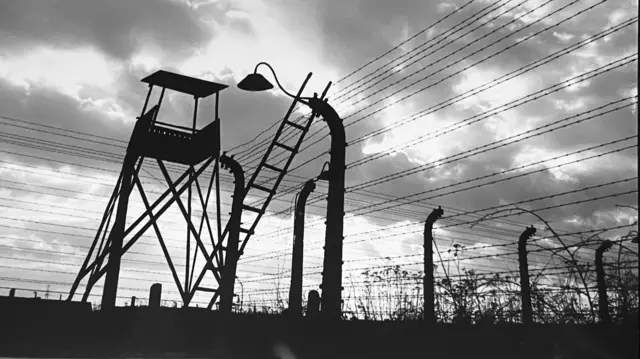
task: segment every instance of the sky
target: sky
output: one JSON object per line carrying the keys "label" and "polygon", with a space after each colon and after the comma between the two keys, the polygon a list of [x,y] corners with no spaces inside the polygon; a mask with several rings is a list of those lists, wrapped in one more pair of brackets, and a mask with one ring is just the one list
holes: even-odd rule
{"label": "sky", "polygon": [[[449,263],[483,272],[517,269],[515,246],[492,246],[515,241],[526,226],[536,225],[539,244],[557,246],[541,217],[570,244],[605,229],[600,238],[617,239],[637,227],[637,1],[617,0],[440,1],[200,0],[10,0],[0,3],[0,158],[1,294],[18,287],[22,296],[42,295],[47,285],[52,296],[66,295],[96,232],[119,173],[131,132],[145,100],[147,86],[139,80],[160,69],[228,85],[220,94],[221,146],[241,164],[249,180],[292,101],[277,89],[262,93],[240,91],[235,85],[264,60],[273,66],[283,87],[295,94],[310,71],[313,75],[302,93],[307,96],[322,92],[331,81],[328,100],[341,116],[347,134],[344,281],[352,281],[366,268],[396,263],[413,272],[421,269],[424,219],[439,205],[445,213],[433,229],[438,250]],[[286,297],[290,267],[294,197],[306,180],[317,177],[329,157],[330,137],[326,123],[316,118],[237,267],[245,301],[272,301],[275,296]],[[152,229],[125,256],[119,293],[120,305],[133,295],[144,298],[153,281],[163,282],[167,299],[175,299],[177,293]],[[307,202],[305,240],[305,290],[316,289],[321,279],[327,185],[320,181]],[[161,220],[182,278],[184,274],[185,226],[178,208],[171,208]],[[166,92],[159,121],[190,125],[194,101],[185,95]],[[143,167],[143,183],[152,201],[167,188],[157,165],[148,160]],[[223,225],[229,216],[233,176],[224,171],[221,180]],[[207,126],[215,116],[212,97],[200,101],[197,128]],[[141,213],[142,201],[133,195],[129,222]],[[550,256],[536,255],[530,266],[543,266]],[[290,118],[305,121],[306,109],[298,108]],[[244,203],[256,203],[262,194],[250,191]],[[464,245],[466,252],[451,258],[454,244]],[[259,69],[272,83],[273,77],[264,66]],[[171,176],[178,177],[181,167],[172,165]],[[208,205],[209,217],[216,218],[215,205]],[[280,162],[285,154],[274,154],[271,161]],[[593,257],[593,251],[584,250],[584,261]],[[540,216],[514,210],[516,205]],[[254,219],[245,212],[244,224]],[[273,174],[260,173],[266,182]]]}

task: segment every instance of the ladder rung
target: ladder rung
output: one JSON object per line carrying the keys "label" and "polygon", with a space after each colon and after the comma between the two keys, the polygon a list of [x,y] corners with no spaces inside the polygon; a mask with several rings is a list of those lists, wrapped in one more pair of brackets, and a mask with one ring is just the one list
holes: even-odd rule
{"label": "ladder rung", "polygon": [[306,128],[302,125],[286,120],[285,123],[286,124],[298,129],[302,131],[306,131]]}
{"label": "ladder rung", "polygon": [[250,184],[252,185],[250,186],[255,188],[271,194],[272,194],[276,193],[272,190],[262,186],[255,184]]}
{"label": "ladder rung", "polygon": [[258,213],[262,213],[263,211],[260,209],[244,204],[243,205],[243,209],[251,211]]}
{"label": "ladder rung", "polygon": [[263,166],[273,171],[282,173],[284,170],[268,164],[266,163],[264,163]]}
{"label": "ladder rung", "polygon": [[280,143],[279,142],[275,142],[275,146],[276,145],[282,148],[291,152],[294,152],[294,148],[291,147]]}
{"label": "ladder rung", "polygon": [[253,235],[254,233],[255,232],[249,229],[246,229],[241,227],[239,230],[240,230],[240,232],[249,234]]}
{"label": "ladder rung", "polygon": [[204,287],[199,286],[199,287],[196,288],[196,290],[208,292],[212,292],[213,293],[217,292],[217,289],[210,288]]}

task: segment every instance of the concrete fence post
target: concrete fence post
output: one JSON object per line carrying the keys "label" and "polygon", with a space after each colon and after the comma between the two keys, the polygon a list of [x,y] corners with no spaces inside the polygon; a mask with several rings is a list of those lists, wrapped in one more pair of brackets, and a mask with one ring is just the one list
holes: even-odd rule
{"label": "concrete fence post", "polygon": [[424,278],[423,282],[424,290],[424,318],[426,322],[432,324],[436,323],[435,308],[434,267],[433,269],[433,237],[432,232],[435,221],[443,215],[443,211],[440,206],[436,209],[434,209],[425,221],[424,240]]}
{"label": "concrete fence post", "polygon": [[160,307],[162,286],[160,283],[156,283],[151,286],[148,306],[154,308],[158,308]]}
{"label": "concrete fence post", "polygon": [[609,312],[607,291],[605,279],[605,274],[603,266],[603,254],[613,246],[612,242],[606,239],[597,249],[595,255],[596,274],[598,294],[598,305],[600,321],[605,324],[607,324],[611,321]]}
{"label": "concrete fence post", "polygon": [[520,278],[521,289],[522,311],[522,320],[523,324],[531,324],[533,320],[531,298],[530,282],[529,278],[526,245],[527,240],[536,233],[536,229],[532,226],[525,229],[519,238],[518,247]]}
{"label": "concrete fence post", "polygon": [[315,290],[311,290],[308,295],[307,310],[306,316],[311,319],[316,319],[320,310],[320,294]]}

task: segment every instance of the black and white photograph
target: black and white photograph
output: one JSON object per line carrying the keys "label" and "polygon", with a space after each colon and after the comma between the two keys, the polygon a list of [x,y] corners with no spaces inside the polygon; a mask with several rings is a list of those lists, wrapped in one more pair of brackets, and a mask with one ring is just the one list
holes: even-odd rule
{"label": "black and white photograph", "polygon": [[639,359],[638,132],[638,0],[0,0],[0,358],[104,358],[321,359],[346,358]]}

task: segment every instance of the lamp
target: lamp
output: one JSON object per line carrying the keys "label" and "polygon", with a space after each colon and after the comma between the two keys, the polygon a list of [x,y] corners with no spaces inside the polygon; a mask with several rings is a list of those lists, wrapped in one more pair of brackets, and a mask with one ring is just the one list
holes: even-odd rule
{"label": "lamp", "polygon": [[[330,175],[330,164],[329,162],[325,162],[323,165],[320,175],[317,178],[317,180],[324,180],[329,181]],[[325,166],[328,167],[326,171],[325,169]]]}
{"label": "lamp", "polygon": [[239,88],[246,91],[253,91],[251,92],[259,91],[263,91],[268,90],[273,88],[273,85],[262,75],[257,73],[253,73],[246,76],[237,86]]}
{"label": "lamp", "polygon": [[[296,98],[296,97],[284,89],[280,83],[278,79],[272,66],[265,62],[261,62],[256,65],[253,73],[248,75],[241,81],[237,85],[237,87],[243,90],[252,92],[269,90],[275,87],[262,75],[257,73],[258,68],[260,65],[264,65],[268,67],[271,71],[278,86],[285,94],[292,98]],[[303,100],[309,98],[299,98],[299,102],[309,105],[307,101]]]}
{"label": "lamp", "polygon": [[[344,223],[345,165],[345,151],[346,147],[345,130],[340,117],[324,97],[331,83],[327,87],[319,99],[315,93],[313,97],[301,97],[293,96],[284,89],[279,82],[272,67],[266,63],[262,62],[256,66],[253,74],[249,75],[237,85],[242,90],[257,91],[269,89],[273,87],[264,77],[257,75],[257,69],[259,65],[264,64],[270,68],[280,89],[297,102],[305,104],[313,110],[312,115],[321,116],[328,125],[331,137],[331,148],[330,152],[331,160],[330,168],[321,172],[316,180],[328,180],[327,209],[325,239],[322,287],[322,314],[324,318],[332,320],[340,320],[343,302],[341,297],[342,285],[342,255]],[[310,78],[311,72],[305,82]],[[289,116],[290,111],[285,118]]]}
{"label": "lamp", "polygon": [[324,171],[319,175],[318,180],[324,180],[328,181],[329,179],[329,170],[325,171]]}

